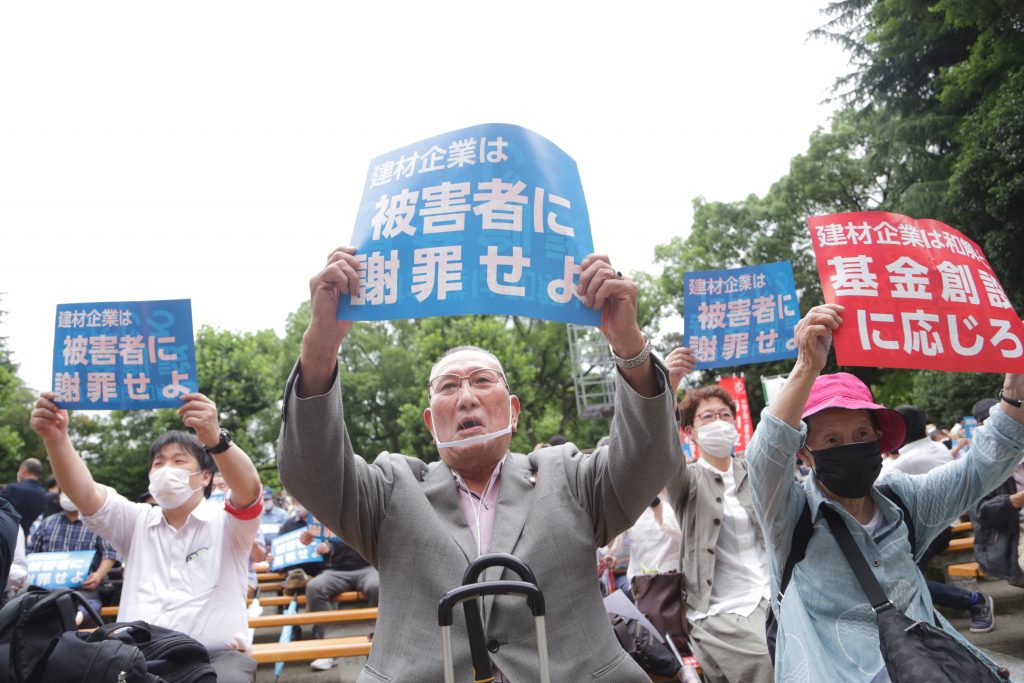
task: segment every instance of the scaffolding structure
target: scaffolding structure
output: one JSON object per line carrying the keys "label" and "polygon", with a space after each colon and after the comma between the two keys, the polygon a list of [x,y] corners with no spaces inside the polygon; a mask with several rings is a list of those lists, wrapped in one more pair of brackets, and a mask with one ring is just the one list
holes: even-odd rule
{"label": "scaffolding structure", "polygon": [[615,366],[608,343],[596,327],[567,324],[567,332],[577,410],[582,419],[599,419],[610,420],[614,411],[615,381]]}

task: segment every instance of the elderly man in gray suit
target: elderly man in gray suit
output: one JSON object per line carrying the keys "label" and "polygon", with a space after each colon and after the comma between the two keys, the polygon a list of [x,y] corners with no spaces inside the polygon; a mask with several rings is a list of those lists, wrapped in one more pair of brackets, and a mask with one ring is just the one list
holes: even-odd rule
{"label": "elderly man in gray suit", "polygon": [[[577,292],[587,307],[601,311],[601,330],[611,346],[619,370],[610,444],[586,455],[569,443],[523,455],[507,451],[521,406],[510,390],[498,359],[485,350],[465,346],[448,353],[431,368],[425,422],[437,445],[441,461],[429,464],[400,454],[381,453],[371,465],[355,453],[346,430],[337,355],[352,322],[336,320],[338,299],[358,290],[356,249],[345,247],[334,250],[325,268],[310,280],[312,317],[303,338],[300,358],[287,383],[278,459],[282,482],[311,511],[380,571],[380,604],[373,649],[358,681],[438,681],[442,679],[441,635],[437,625],[437,599],[459,583],[470,561],[487,552],[508,552],[530,565],[546,598],[551,675],[554,681],[599,680],[617,683],[649,680],[618,644],[604,609],[596,577],[595,550],[632,525],[682,461],[665,365],[653,356],[636,320],[637,285],[613,270],[606,256],[590,255],[582,262]],[[484,623],[497,679],[521,683],[538,679],[533,619],[519,598],[485,598]],[[453,629],[455,672],[463,680],[472,680],[465,622],[459,609]]]}

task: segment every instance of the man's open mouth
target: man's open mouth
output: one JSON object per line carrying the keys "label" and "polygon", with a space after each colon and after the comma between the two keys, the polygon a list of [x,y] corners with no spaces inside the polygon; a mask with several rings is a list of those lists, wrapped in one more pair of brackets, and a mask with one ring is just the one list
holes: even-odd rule
{"label": "man's open mouth", "polygon": [[467,430],[478,428],[482,428],[483,424],[478,420],[474,418],[466,418],[458,423],[457,431],[461,432]]}

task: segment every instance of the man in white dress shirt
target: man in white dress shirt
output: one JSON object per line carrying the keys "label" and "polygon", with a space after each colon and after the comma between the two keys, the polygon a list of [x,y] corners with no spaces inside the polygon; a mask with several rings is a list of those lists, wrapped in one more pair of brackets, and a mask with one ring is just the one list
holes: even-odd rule
{"label": "man in white dress shirt", "polygon": [[[178,412],[185,426],[197,432],[172,431],[162,435],[150,446],[149,490],[159,506],[131,502],[109,487],[97,484],[68,439],[68,414],[54,403],[55,394],[46,392],[36,402],[30,425],[43,439],[54,475],[62,490],[78,508],[86,526],[110,543],[126,560],[119,620],[139,620],[183,632],[206,646],[220,683],[250,683],[255,680],[256,662],[251,658],[245,604],[247,560],[259,526],[262,509],[261,487],[257,471],[246,453],[232,442],[230,433],[220,428],[215,404],[203,394],[185,394]],[[231,492],[223,508],[207,501],[215,468],[220,470]]]}

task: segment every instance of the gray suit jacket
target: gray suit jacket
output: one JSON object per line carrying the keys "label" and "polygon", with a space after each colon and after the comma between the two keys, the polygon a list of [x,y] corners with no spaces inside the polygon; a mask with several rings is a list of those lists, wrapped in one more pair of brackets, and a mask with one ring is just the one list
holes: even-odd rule
{"label": "gray suit jacket", "polygon": [[[442,681],[441,640],[436,608],[441,595],[460,584],[469,561],[477,556],[475,541],[461,510],[451,470],[442,463],[428,464],[399,454],[381,453],[371,465],[353,451],[345,425],[339,380],[326,395],[301,399],[294,395],[298,365],[287,383],[278,458],[282,483],[301,503],[379,569],[381,592],[373,648],[359,681]],[[528,564],[536,576],[546,601],[548,649],[553,681],[599,680],[620,683],[650,680],[619,646],[603,606],[596,576],[596,548],[631,526],[673,473],[681,454],[665,367],[657,361],[663,392],[653,399],[640,398],[619,376],[610,446],[585,455],[570,443],[526,455],[510,454],[503,467],[490,551],[511,553]],[[534,620],[521,598],[499,597],[485,600],[485,625],[488,639],[498,645],[492,659],[512,683],[524,683],[538,679]],[[467,637],[462,610],[457,610],[452,635],[457,680],[472,680]],[[500,568],[494,568],[485,578],[499,578]]]}

